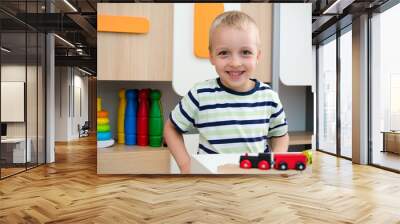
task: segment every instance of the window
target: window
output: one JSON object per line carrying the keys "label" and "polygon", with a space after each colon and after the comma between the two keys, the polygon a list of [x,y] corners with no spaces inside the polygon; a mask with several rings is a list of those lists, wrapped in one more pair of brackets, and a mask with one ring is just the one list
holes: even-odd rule
{"label": "window", "polygon": [[320,150],[336,154],[336,91],[336,40],[333,40],[321,46],[318,49],[318,62],[319,66],[318,77],[318,141],[318,146]]}
{"label": "window", "polygon": [[400,53],[400,33],[398,29],[398,21],[400,21],[400,3],[379,14],[374,15],[371,20],[372,60],[371,87],[371,116],[372,158],[373,164],[397,170],[400,170],[400,132],[394,132],[400,130],[400,65],[399,61]]}
{"label": "window", "polygon": [[340,40],[340,123],[340,155],[345,157],[352,158],[352,94],[352,34],[351,30],[341,35]]}

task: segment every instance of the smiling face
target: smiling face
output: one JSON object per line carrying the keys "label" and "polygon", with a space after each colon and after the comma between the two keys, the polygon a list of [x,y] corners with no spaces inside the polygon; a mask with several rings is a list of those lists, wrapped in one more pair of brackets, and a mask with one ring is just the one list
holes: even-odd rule
{"label": "smiling face", "polygon": [[221,26],[215,29],[211,38],[212,47],[210,53],[210,62],[214,65],[223,85],[233,90],[240,92],[245,92],[251,90],[255,84],[250,78],[255,72],[257,63],[260,56],[260,51],[258,47],[258,32],[254,26],[248,26],[244,28],[240,28],[224,26]]}

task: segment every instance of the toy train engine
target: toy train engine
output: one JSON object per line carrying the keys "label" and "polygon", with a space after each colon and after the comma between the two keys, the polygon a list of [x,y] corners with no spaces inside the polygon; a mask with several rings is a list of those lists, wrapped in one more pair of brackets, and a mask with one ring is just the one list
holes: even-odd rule
{"label": "toy train engine", "polygon": [[252,168],[258,168],[264,170],[270,169],[272,164],[271,155],[271,153],[259,153],[259,155],[257,156],[250,156],[246,153],[245,155],[240,157],[240,167],[243,168],[247,169]]}
{"label": "toy train engine", "polygon": [[303,170],[306,168],[307,160],[307,156],[303,153],[259,153],[258,156],[249,156],[246,152],[246,154],[240,157],[240,168],[248,169],[253,168],[257,168],[262,170],[266,170],[272,167],[279,170],[289,170],[287,169]]}

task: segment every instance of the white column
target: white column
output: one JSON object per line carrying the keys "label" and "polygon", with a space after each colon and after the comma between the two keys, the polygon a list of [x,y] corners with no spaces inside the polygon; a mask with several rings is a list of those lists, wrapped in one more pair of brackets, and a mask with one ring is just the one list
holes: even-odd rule
{"label": "white column", "polygon": [[54,41],[54,34],[47,34],[46,39],[46,59],[47,63],[46,72],[46,87],[47,85],[46,94],[46,152],[46,163],[51,163],[55,161],[55,148],[54,144],[55,126],[55,54],[54,50],[55,46]]}
{"label": "white column", "polygon": [[353,20],[352,29],[353,32],[352,37],[352,65],[353,80],[352,89],[353,98],[352,121],[352,159],[354,163],[363,164],[368,164],[368,88],[368,15],[363,15]]}

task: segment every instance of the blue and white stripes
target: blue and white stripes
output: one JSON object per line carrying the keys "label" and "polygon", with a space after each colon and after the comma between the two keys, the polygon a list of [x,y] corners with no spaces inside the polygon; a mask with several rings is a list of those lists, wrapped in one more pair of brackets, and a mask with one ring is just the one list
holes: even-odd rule
{"label": "blue and white stripes", "polygon": [[185,132],[193,128],[197,128],[200,135],[199,153],[232,153],[255,152],[263,152],[267,147],[267,138],[281,136],[286,134],[288,129],[285,114],[281,103],[277,94],[267,85],[255,80],[255,87],[251,90],[247,92],[236,92],[222,85],[219,79],[212,79],[196,84],[194,88],[184,97],[170,114],[170,118],[178,131]]}

